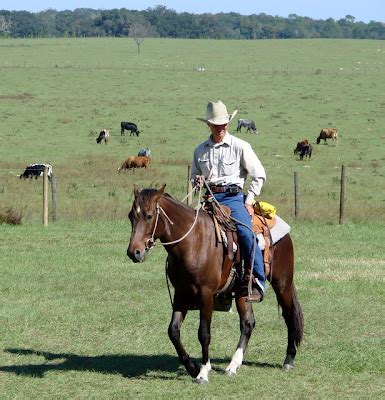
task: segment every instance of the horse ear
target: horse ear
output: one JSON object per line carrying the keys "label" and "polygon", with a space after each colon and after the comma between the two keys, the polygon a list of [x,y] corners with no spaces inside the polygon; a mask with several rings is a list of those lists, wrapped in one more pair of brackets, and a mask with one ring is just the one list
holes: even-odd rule
{"label": "horse ear", "polygon": [[158,190],[157,194],[162,195],[163,195],[165,187],[166,187],[166,184],[165,184]]}
{"label": "horse ear", "polygon": [[135,198],[138,196],[141,191],[140,187],[135,184],[134,185],[134,194]]}

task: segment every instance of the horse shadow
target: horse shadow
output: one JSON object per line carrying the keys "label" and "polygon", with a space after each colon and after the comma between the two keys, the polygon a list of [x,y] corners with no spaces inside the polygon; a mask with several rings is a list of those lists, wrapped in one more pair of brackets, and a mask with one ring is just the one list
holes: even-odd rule
{"label": "horse shadow", "polygon": [[34,363],[18,365],[0,366],[0,371],[38,378],[43,378],[46,372],[53,371],[83,371],[98,372],[104,374],[118,374],[127,378],[141,378],[156,375],[156,379],[176,379],[161,374],[167,372],[172,372],[178,375],[185,375],[184,371],[178,371],[179,365],[178,359],[173,356],[164,354],[158,355],[139,355],[131,354],[125,355],[117,354],[113,354],[90,356],[79,355],[70,353],[55,353],[30,349],[7,348],[3,351],[12,354],[27,356],[30,355],[44,357],[44,361],[39,364]]}
{"label": "horse shadow", "polygon": [[[13,373],[20,376],[28,376],[38,378],[43,378],[46,372],[53,371],[83,371],[98,372],[104,374],[118,374],[126,378],[149,378],[153,377],[157,379],[173,380],[188,373],[181,366],[177,357],[165,354],[157,355],[137,355],[131,354],[127,355],[115,354],[96,356],[86,356],[69,353],[55,353],[30,349],[7,348],[3,351],[12,354],[27,356],[30,355],[44,357],[44,362],[37,364],[36,363],[4,366],[0,366],[0,372]],[[278,364],[274,364],[245,361],[243,365],[260,368],[283,368]],[[213,371],[225,373],[225,369],[217,365],[226,363],[230,360],[217,358],[212,360],[213,364]],[[163,375],[167,372],[173,372],[176,376]]]}

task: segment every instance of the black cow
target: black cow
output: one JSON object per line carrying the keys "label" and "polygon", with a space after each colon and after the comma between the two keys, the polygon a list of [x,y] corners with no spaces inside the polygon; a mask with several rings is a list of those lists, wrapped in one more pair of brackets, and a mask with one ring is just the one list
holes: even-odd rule
{"label": "black cow", "polygon": [[302,159],[307,156],[309,159],[310,160],[311,158],[313,147],[306,138],[300,142],[298,142],[295,149],[294,150],[294,154],[299,154],[300,158],[300,160],[304,160]]}
{"label": "black cow", "polygon": [[147,156],[147,157],[151,155],[151,150],[148,148],[143,148],[139,150],[138,155],[139,156]]}
{"label": "black cow", "polygon": [[36,179],[40,176],[43,176],[44,171],[45,167],[48,167],[48,171],[47,176],[48,174],[48,179],[52,179],[52,166],[49,164],[29,164],[26,168],[24,172],[20,175],[19,179],[24,178],[24,179],[31,178],[31,180],[34,176]]}
{"label": "black cow", "polygon": [[131,122],[121,122],[121,135],[124,135],[124,130],[129,130],[130,132],[130,136],[134,134],[136,134],[136,136],[139,136],[140,131],[138,129],[136,124]]}
{"label": "black cow", "polygon": [[241,132],[241,128],[244,127],[246,127],[248,133],[251,129],[255,134],[259,132],[258,131],[253,120],[247,119],[238,119],[238,121],[237,132]]}

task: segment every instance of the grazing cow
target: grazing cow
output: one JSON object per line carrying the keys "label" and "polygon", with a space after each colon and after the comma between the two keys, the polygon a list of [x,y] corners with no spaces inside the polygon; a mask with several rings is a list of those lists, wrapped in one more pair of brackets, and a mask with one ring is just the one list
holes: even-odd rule
{"label": "grazing cow", "polygon": [[143,148],[139,150],[138,155],[139,156],[145,156],[149,157],[151,153],[151,150],[148,148]]}
{"label": "grazing cow", "polygon": [[255,134],[259,132],[258,131],[253,120],[247,119],[238,119],[237,132],[241,132],[241,128],[244,127],[246,127],[248,133],[251,129]]}
{"label": "grazing cow", "polygon": [[337,142],[338,139],[337,130],[336,128],[323,128],[320,133],[318,137],[316,139],[317,144],[319,144],[322,138],[324,140],[324,144],[327,144],[327,139],[332,139],[332,140]]}
{"label": "grazing cow", "polygon": [[31,180],[34,176],[36,179],[40,176],[43,176],[44,170],[46,166],[48,169],[47,176],[48,174],[48,179],[52,179],[52,166],[49,164],[29,164],[26,168],[24,172],[20,175],[19,179],[23,178],[25,179],[30,178]]}
{"label": "grazing cow", "polygon": [[96,140],[97,143],[101,143],[101,142],[103,139],[106,145],[109,139],[109,130],[105,129],[103,129],[100,133],[97,139]]}
{"label": "grazing cow", "polygon": [[118,174],[122,170],[129,169],[127,170],[133,169],[134,172],[136,168],[146,168],[150,166],[151,159],[147,156],[131,156],[126,159],[118,169]]}
{"label": "grazing cow", "polygon": [[298,142],[295,149],[294,150],[294,154],[299,154],[300,156],[300,160],[303,160],[304,157],[308,156],[309,160],[311,159],[312,152],[313,148],[312,146],[307,139],[305,139],[300,142]]}
{"label": "grazing cow", "polygon": [[136,124],[131,122],[121,122],[121,135],[125,135],[124,134],[125,129],[130,131],[130,136],[136,134],[136,136],[139,136],[140,131],[138,129]]}

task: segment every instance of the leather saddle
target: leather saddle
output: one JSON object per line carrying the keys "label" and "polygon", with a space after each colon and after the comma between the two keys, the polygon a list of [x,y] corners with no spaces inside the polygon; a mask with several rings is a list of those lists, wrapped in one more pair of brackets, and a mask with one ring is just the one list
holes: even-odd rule
{"label": "leather saddle", "polygon": [[[213,219],[218,243],[223,243],[223,244],[227,250],[227,256],[230,261],[240,262],[241,257],[237,237],[235,224],[231,219],[231,210],[228,206],[215,204],[217,203],[208,202],[205,209],[209,212]],[[276,217],[267,218],[263,215],[253,213],[252,228],[254,233],[263,235],[265,242],[265,249],[262,250],[265,268],[265,275],[268,276],[270,272],[271,254],[270,247],[273,246],[270,231],[276,224]]]}

